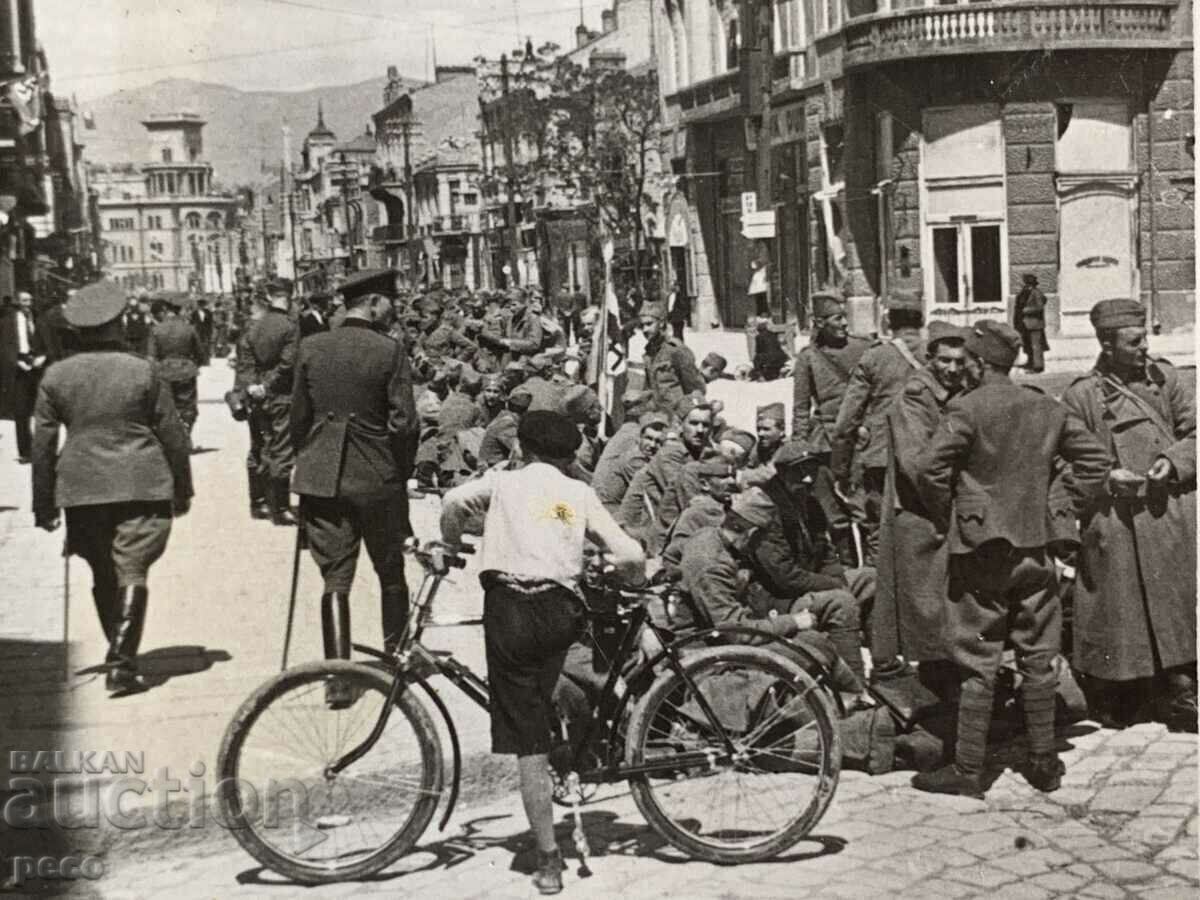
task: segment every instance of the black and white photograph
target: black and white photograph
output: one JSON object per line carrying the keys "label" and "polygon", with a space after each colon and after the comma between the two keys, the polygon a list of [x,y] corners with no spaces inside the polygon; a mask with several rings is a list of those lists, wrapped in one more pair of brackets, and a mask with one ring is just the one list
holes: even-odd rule
{"label": "black and white photograph", "polygon": [[712,900],[1180,900],[1200,896],[1197,675],[1195,28],[1189,0],[0,0],[0,897],[265,900],[345,898]]}

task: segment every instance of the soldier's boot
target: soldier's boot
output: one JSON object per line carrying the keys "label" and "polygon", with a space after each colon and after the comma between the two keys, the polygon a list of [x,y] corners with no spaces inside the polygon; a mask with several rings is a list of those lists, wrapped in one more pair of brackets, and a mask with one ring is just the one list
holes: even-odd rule
{"label": "soldier's boot", "polygon": [[862,654],[862,644],[859,630],[855,628],[843,628],[839,629],[831,629],[828,634],[830,640],[838,654],[845,662],[849,669],[854,675],[860,690],[864,688],[866,684],[865,669]]}
{"label": "soldier's boot", "polygon": [[260,473],[248,471],[248,489],[250,514],[252,519],[264,520],[272,518],[272,508],[268,502],[266,478]]}
{"label": "soldier's boot", "polygon": [[384,588],[381,592],[381,620],[383,635],[384,650],[389,656],[393,655],[404,633],[409,614],[409,598],[407,585]]}
{"label": "soldier's boot", "polygon": [[148,599],[148,589],[144,586],[123,586],[119,592],[119,615],[110,645],[109,657],[111,661],[106,679],[106,688],[111,694],[120,695],[143,690],[145,686],[137,674],[137,655],[143,631]]}
{"label": "soldier's boot", "polygon": [[1166,671],[1167,697],[1168,701],[1166,723],[1170,731],[1196,734],[1197,730],[1197,687],[1193,667],[1185,666]]}
{"label": "soldier's boot", "polygon": [[296,526],[297,523],[289,508],[290,488],[288,478],[271,479],[268,488],[268,496],[271,507],[271,521],[278,526]]}
{"label": "soldier's boot", "polygon": [[993,689],[976,677],[963,681],[960,699],[955,750],[955,761],[931,772],[918,773],[912,780],[912,786],[918,790],[935,793],[954,794],[982,799],[984,791],[981,778],[986,755],[987,739],[992,717]]}
{"label": "soldier's boot", "polygon": [[[321,614],[324,654],[326,659],[349,659],[351,654],[350,611],[348,592],[331,592],[323,595],[321,601]],[[326,685],[325,694],[326,705],[332,710],[345,709],[352,705],[355,698],[352,685],[340,679],[330,679]]]}
{"label": "soldier's boot", "polygon": [[[105,584],[95,584],[92,592],[100,623],[107,642],[111,646],[119,618],[119,608],[120,602],[118,585],[114,582]],[[107,662],[112,662],[111,657]]]}
{"label": "soldier's boot", "polygon": [[1039,791],[1048,793],[1059,789],[1065,769],[1055,750],[1055,712],[1057,699],[1056,684],[1052,679],[1026,677],[1021,684],[1021,697],[1029,751],[1027,761],[1018,769],[1029,784]]}

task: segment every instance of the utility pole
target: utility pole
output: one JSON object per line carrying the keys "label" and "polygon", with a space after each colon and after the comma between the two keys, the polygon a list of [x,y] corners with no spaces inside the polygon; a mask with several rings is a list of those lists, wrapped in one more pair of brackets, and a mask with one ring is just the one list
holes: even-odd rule
{"label": "utility pole", "polygon": [[[769,0],[741,0],[741,22],[743,26],[743,42],[739,56],[742,103],[745,111],[746,169],[753,167],[757,210],[774,212],[771,143],[771,102],[773,57],[773,3]],[[767,252],[768,275],[767,292],[769,308],[774,308],[773,297],[779,278],[773,250],[777,238],[762,239]]]}
{"label": "utility pole", "polygon": [[509,75],[507,54],[502,54],[500,59],[502,96],[501,101],[503,149],[505,157],[507,205],[507,220],[509,236],[509,263],[511,270],[511,278],[514,284],[520,285],[519,270],[519,236],[516,218],[515,183],[513,164],[513,146],[511,130],[511,111],[509,103]]}
{"label": "utility pole", "polygon": [[[348,196],[350,172],[346,155],[343,151],[339,156],[341,172],[340,185],[347,252],[346,269],[347,273],[353,272],[355,268],[353,235],[350,224]],[[357,163],[354,170],[357,171]]]}

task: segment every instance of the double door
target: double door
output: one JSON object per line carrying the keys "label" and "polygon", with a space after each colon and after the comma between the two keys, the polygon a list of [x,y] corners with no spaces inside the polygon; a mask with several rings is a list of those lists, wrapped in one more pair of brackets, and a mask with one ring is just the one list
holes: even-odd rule
{"label": "double door", "polygon": [[1004,304],[1002,272],[1002,221],[961,220],[930,226],[933,256],[933,299],[936,306],[962,308],[966,306]]}

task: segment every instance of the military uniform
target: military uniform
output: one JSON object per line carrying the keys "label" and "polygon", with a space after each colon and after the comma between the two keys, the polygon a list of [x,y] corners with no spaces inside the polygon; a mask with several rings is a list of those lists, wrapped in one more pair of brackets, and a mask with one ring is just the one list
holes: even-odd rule
{"label": "military uniform", "polygon": [[[978,794],[992,711],[995,678],[1007,638],[1016,650],[1030,754],[1031,781],[1046,790],[1056,788],[1060,765],[1055,755],[1054,714],[1057,675],[1051,663],[1060,649],[1061,613],[1054,566],[1045,549],[1052,537],[1046,517],[1055,459],[1059,455],[1071,464],[1076,489],[1082,498],[1103,494],[1110,465],[1107,451],[1080,421],[1042,393],[1014,384],[1006,374],[987,368],[978,387],[951,400],[916,473],[917,493],[939,533],[946,534],[950,556],[945,638],[953,659],[963,672],[954,768],[917,776],[913,785],[922,790]],[[966,351],[1007,371],[1015,359],[1020,336],[1006,324],[982,321],[966,339]]]}
{"label": "military uniform", "polygon": [[246,459],[249,504],[251,517],[257,519],[270,519],[271,507],[268,501],[270,486],[270,476],[262,456],[265,434],[260,422],[254,413],[255,401],[248,396],[247,389],[256,382],[255,362],[250,344],[250,337],[255,319],[247,322],[238,337],[236,349],[234,386],[232,392],[247,412],[246,423],[249,436],[249,448]]}
{"label": "military uniform", "polygon": [[637,535],[655,552],[661,547],[661,540],[682,509],[674,508],[669,519],[664,517],[662,508],[672,483],[681,475],[688,462],[714,458],[718,452],[708,445],[695,453],[677,438],[664,443],[650,461],[634,475],[621,503],[619,520],[624,527]]}
{"label": "military uniform", "polygon": [[849,483],[853,466],[861,467],[862,473],[864,530],[866,534],[865,563],[873,564],[877,547],[877,534],[887,462],[887,432],[886,413],[901,393],[910,376],[922,368],[923,348],[918,337],[905,334],[876,343],[863,354],[853,371],[841,402],[832,434],[831,472],[836,482]]}
{"label": "military uniform", "polygon": [[[382,622],[385,647],[398,641],[407,618],[408,596],[403,569],[403,540],[412,533],[405,485],[415,457],[418,426],[409,362],[400,345],[373,330],[367,320],[348,315],[339,329],[307,338],[301,345],[296,365],[290,420],[291,433],[297,452],[294,484],[313,557],[324,578],[322,613],[327,657],[349,655],[349,597],[361,542],[365,544],[381,585]],[[342,284],[343,294],[360,283],[373,283],[362,275],[358,281]]]}
{"label": "military uniform", "polygon": [[695,363],[694,355],[682,342],[673,337],[662,337],[653,346],[647,345],[644,359],[645,389],[652,394],[654,407],[665,413],[673,415],[681,399],[694,392],[705,393],[706,383]]}
{"label": "military uniform", "polygon": [[520,419],[520,414],[510,409],[505,409],[486,426],[479,450],[479,464],[482,469],[487,469],[510,458],[517,443],[517,435]]}
{"label": "military uniform", "polygon": [[1085,516],[1074,597],[1074,665],[1085,674],[1114,682],[1145,678],[1176,667],[1194,668],[1196,657],[1196,424],[1194,395],[1185,378],[1165,360],[1153,359],[1140,380],[1123,381],[1100,361],[1092,371],[1076,379],[1063,394],[1062,403],[1099,437],[1119,467],[1144,474],[1158,457],[1167,457],[1174,467],[1175,477],[1160,489],[1147,486],[1134,498],[1104,497]]}
{"label": "military uniform", "polygon": [[206,356],[201,340],[194,327],[176,315],[171,315],[153,327],[150,333],[147,346],[147,356],[153,362],[160,378],[169,383],[180,418],[190,433],[198,416],[197,380],[199,367],[205,364]]}
{"label": "military uniform", "polygon": [[592,484],[605,508],[616,517],[619,516],[623,499],[638,472],[648,464],[649,460],[642,452],[640,446],[636,443],[627,449],[624,455],[618,458],[609,457],[606,463],[603,452],[593,475]]}
{"label": "military uniform", "polygon": [[665,537],[665,547],[662,553],[663,568],[669,577],[676,578],[681,576],[680,564],[685,550],[694,536],[704,529],[720,526],[725,514],[725,505],[709,494],[700,493],[693,496],[687,506],[673,524]]}
{"label": "military uniform", "polygon": [[[54,528],[59,507],[66,510],[67,552],[84,557],[93,572],[93,595],[108,645],[108,684],[111,691],[136,687],[136,659],[148,600],[147,577],[150,566],[165,552],[174,509],[185,512],[193,493],[186,433],[167,387],[155,374],[152,364],[127,352],[117,319],[125,302],[118,286],[104,280],[82,288],[67,303],[63,311],[69,322],[80,329],[83,351],[50,367],[40,385],[35,411],[36,427],[33,444],[33,512],[39,527]],[[66,440],[59,452],[59,430],[66,427]]]}
{"label": "military uniform", "polygon": [[247,331],[246,342],[252,367],[252,385],[261,385],[266,393],[262,398],[253,402],[250,408],[252,427],[259,431],[261,440],[260,457],[268,485],[268,498],[276,524],[293,524],[288,508],[290,479],[294,458],[289,419],[298,333],[297,327],[281,309],[269,308]]}
{"label": "military uniform", "polygon": [[460,391],[452,391],[442,403],[438,418],[439,436],[445,438],[452,437],[461,431],[472,428],[485,426],[487,422],[487,415],[475,401]]}

